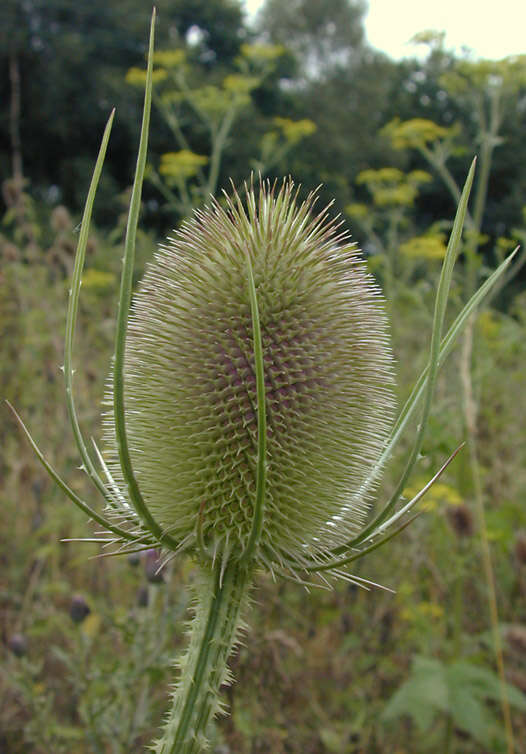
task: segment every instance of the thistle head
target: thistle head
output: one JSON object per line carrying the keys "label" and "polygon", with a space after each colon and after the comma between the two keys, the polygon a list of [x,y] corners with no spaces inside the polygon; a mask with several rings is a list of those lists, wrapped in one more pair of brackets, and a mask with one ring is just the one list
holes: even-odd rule
{"label": "thistle head", "polygon": [[[161,529],[187,549],[228,557],[240,556],[247,546],[254,517],[258,447],[258,427],[254,335],[247,272],[247,255],[256,291],[262,343],[266,422],[266,487],[264,515],[256,558],[267,567],[320,555],[347,542],[362,527],[369,502],[360,495],[360,488],[378,460],[391,426],[393,407],[392,357],[381,295],[353,242],[324,211],[314,216],[315,194],[300,204],[290,179],[278,188],[266,182],[247,188],[244,202],[235,194],[198,212],[163,244],[148,267],[133,304],[129,322],[124,372],[127,431],[131,459],[144,500]],[[107,437],[115,445],[111,417]]]}

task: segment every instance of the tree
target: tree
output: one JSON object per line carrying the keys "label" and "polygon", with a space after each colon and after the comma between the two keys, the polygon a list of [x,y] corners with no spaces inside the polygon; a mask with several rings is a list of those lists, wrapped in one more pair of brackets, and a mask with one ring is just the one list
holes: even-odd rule
{"label": "tree", "polygon": [[267,0],[260,17],[258,30],[263,37],[286,46],[291,51],[295,65],[281,81],[282,111],[289,110],[290,117],[311,119],[316,125],[316,131],[303,143],[301,152],[295,153],[292,160],[281,166],[309,186],[323,182],[328,196],[336,196],[339,210],[351,200],[356,176],[362,170],[375,164],[385,164],[388,148],[376,138],[376,132],[383,123],[387,97],[395,65],[384,56],[369,49],[365,43],[363,27],[364,3],[347,0],[331,0],[323,3],[316,0],[294,0],[290,3],[282,3],[277,0]]}
{"label": "tree", "polygon": [[287,46],[295,56],[299,78],[323,78],[323,73],[335,66],[339,67],[349,65],[356,51],[364,46],[363,16],[367,7],[362,0],[289,0],[285,3],[280,0],[268,0],[262,10],[259,21],[260,29],[268,35],[272,42]]}
{"label": "tree", "polygon": [[[479,154],[479,174],[483,179],[483,185],[477,195],[477,206],[474,210],[476,233],[483,232],[494,239],[511,233],[513,227],[521,223],[521,211],[526,202],[526,181],[521,167],[524,161],[523,115],[526,92],[526,56],[508,58],[501,61],[475,61],[466,54],[460,57],[445,49],[442,34],[427,32],[416,36],[415,40],[428,46],[428,56],[422,61],[404,61],[396,67],[387,99],[386,120],[392,124],[385,132],[394,138],[395,148],[404,150],[404,155],[392,156],[397,165],[410,169],[432,165],[434,173],[441,178],[425,190],[419,203],[420,215],[427,215],[428,222],[448,215],[458,198],[459,189],[473,154]],[[480,208],[485,205],[484,219]],[[490,167],[491,179],[488,183]]]}
{"label": "tree", "polygon": [[[64,0],[5,0],[0,7],[0,68],[1,72],[15,71],[19,80],[20,103],[17,127],[25,172],[35,188],[47,189],[51,183],[59,187],[62,200],[73,208],[80,205],[100,136],[111,107],[117,106],[118,115],[103,185],[104,204],[127,185],[133,166],[133,156],[138,130],[136,106],[123,80],[129,67],[141,63],[145,56],[150,7],[139,0],[98,0],[77,4]],[[238,0],[159,0],[158,40],[161,47],[185,37],[190,29],[199,30],[199,55],[208,65],[232,61],[245,37],[241,5]],[[17,151],[13,143],[13,116],[4,110],[0,116],[0,166],[3,176],[13,174],[12,155]],[[13,99],[13,76],[1,75],[0,80],[0,96],[5,103]],[[153,149],[157,138],[167,135],[162,129],[153,136]]]}

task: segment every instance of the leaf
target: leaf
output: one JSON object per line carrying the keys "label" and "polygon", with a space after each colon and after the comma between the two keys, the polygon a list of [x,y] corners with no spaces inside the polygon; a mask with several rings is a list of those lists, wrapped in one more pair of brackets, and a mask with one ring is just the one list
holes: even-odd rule
{"label": "leaf", "polygon": [[251,710],[247,707],[236,705],[233,711],[233,716],[236,730],[240,732],[244,735],[250,738],[253,738],[256,732],[256,727],[252,715]]}
{"label": "leaf", "polygon": [[441,662],[430,658],[416,657],[413,663],[411,675],[407,681],[401,686],[388,703],[382,714],[382,721],[388,722],[404,715],[410,716],[422,734],[430,728],[437,713],[447,711],[448,705],[448,693],[445,670]]}
{"label": "leaf", "polygon": [[[462,685],[468,687],[472,694],[481,698],[494,701],[499,701],[501,697],[500,679],[496,673],[489,669],[466,662],[456,662],[449,667],[448,672],[448,683],[453,688],[457,685]],[[509,684],[505,684],[506,693],[510,704],[520,710],[526,710],[526,695],[515,687]]]}
{"label": "leaf", "polygon": [[80,727],[60,724],[60,725],[53,725],[53,732],[56,737],[62,741],[81,741],[85,739],[86,735],[85,731]]}
{"label": "leaf", "polygon": [[[494,747],[498,741],[503,740],[503,731],[487,702],[500,700],[501,690],[499,677],[491,670],[465,661],[459,661],[446,665],[432,658],[416,657],[413,663],[410,676],[389,701],[382,715],[382,721],[387,722],[406,715],[414,721],[421,733],[425,733],[431,726],[437,713],[442,712],[450,715],[456,726],[467,733],[475,740],[486,747]],[[526,710],[526,695],[513,686],[506,684],[506,692],[510,704],[521,710]]]}
{"label": "leaf", "polygon": [[493,736],[498,733],[498,725],[486,704],[473,693],[469,686],[460,685],[456,686],[450,683],[448,688],[449,692],[449,708],[451,716],[457,727],[465,731],[481,744],[488,744]]}
{"label": "leaf", "polygon": [[324,728],[319,731],[320,738],[324,746],[328,752],[334,752],[338,754],[345,750],[345,745],[348,738],[348,732],[343,733],[331,728]]}

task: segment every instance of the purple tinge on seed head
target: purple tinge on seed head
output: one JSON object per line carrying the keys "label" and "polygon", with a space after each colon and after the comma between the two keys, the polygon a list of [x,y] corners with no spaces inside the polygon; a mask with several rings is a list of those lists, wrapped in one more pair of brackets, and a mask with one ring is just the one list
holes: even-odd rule
{"label": "purple tinge on seed head", "polygon": [[[382,452],[394,414],[392,357],[381,295],[354,244],[327,217],[327,210],[314,215],[314,196],[299,204],[291,181],[284,181],[279,189],[267,183],[247,189],[245,205],[236,194],[197,213],[166,241],[147,270],[132,308],[126,353],[125,394],[130,450],[139,485],[153,516],[179,542],[195,540],[196,524],[201,515],[203,541],[215,551],[243,549],[251,532],[256,486],[257,436],[257,405],[252,322],[247,273],[247,253],[254,273],[262,335],[267,423],[267,479],[264,523],[259,558],[268,564],[286,555],[296,559],[345,543],[362,526],[369,502],[358,491]],[[115,447],[111,417],[108,422],[108,440]],[[116,459],[112,467],[119,476]]]}

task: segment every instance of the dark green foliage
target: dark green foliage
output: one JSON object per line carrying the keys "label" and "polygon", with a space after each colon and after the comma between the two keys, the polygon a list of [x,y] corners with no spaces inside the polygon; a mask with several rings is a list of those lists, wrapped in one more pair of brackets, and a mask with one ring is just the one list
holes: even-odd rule
{"label": "dark green foliage", "polygon": [[[395,116],[404,119],[423,116],[447,127],[460,120],[463,125],[462,148],[451,163],[452,172],[460,183],[466,173],[476,132],[472,103],[455,99],[445,90],[441,77],[456,68],[458,60],[444,47],[440,37],[430,41],[428,58],[395,63],[367,47],[362,28],[364,4],[358,0],[267,2],[255,30],[247,26],[239,0],[159,0],[158,48],[185,48],[189,56],[191,85],[216,83],[235,70],[241,44],[259,38],[286,46],[273,72],[253,94],[253,105],[236,125],[236,139],[227,144],[225,167],[220,174],[220,186],[225,186],[230,176],[241,180],[259,149],[273,115],[314,120],[318,130],[286,159],[273,166],[272,175],[292,171],[296,180],[310,186],[322,181],[327,187],[325,197],[336,197],[338,211],[355,197],[354,181],[361,169],[395,163],[409,170],[423,165],[417,158],[390,153],[388,141],[377,138],[377,130]],[[13,157],[10,112],[13,97],[12,64],[19,68],[21,107],[19,120],[24,174],[30,178],[34,192],[50,198],[56,191],[67,205],[77,210],[82,206],[83,190],[96,154],[99,137],[111,107],[116,105],[118,113],[100,194],[99,221],[110,226],[117,207],[114,199],[130,183],[137,133],[138,95],[122,82],[128,68],[143,64],[145,49],[144,33],[151,8],[138,0],[95,0],[87,4],[74,4],[61,0],[5,0],[0,9],[0,97],[7,105],[0,114],[0,175],[9,176]],[[508,235],[519,222],[521,208],[526,202],[526,182],[521,168],[524,139],[520,105],[525,88],[517,92],[502,124],[503,143],[496,150],[483,231],[494,237]],[[451,215],[455,204],[438,181],[424,190],[417,204],[422,226]],[[175,149],[173,136],[161,119],[155,121],[150,140],[150,157],[155,165],[160,154]],[[190,111],[183,126],[194,152],[207,155],[211,143]],[[145,221],[166,230],[171,222],[150,212]],[[160,196],[150,187],[147,194],[153,211]]]}
{"label": "dark green foliage", "polygon": [[[112,106],[117,106],[120,121],[113,134],[109,174],[105,176],[106,204],[111,196],[126,186],[132,169],[137,128],[134,106],[130,109],[130,92],[123,82],[128,67],[142,63],[146,50],[143,30],[148,26],[151,7],[140,0],[97,0],[87,3],[71,3],[67,0],[5,0],[0,9],[0,99],[8,103],[12,93],[8,72],[10,60],[16,61],[21,81],[21,116],[19,126],[22,140],[25,171],[35,186],[44,191],[52,184],[58,186],[62,200],[78,209],[83,203],[83,187],[89,179],[93,157],[98,151],[99,136]],[[162,22],[159,26],[159,45],[164,46],[184,38],[189,28],[195,26],[203,31],[199,54],[208,67],[212,64],[231,65],[243,39],[241,6],[236,0],[219,0],[196,3],[192,0],[160,1],[157,5]],[[6,176],[10,169],[9,109],[2,108],[0,123],[1,172]],[[153,146],[160,150],[159,142],[154,133]],[[166,140],[168,135],[162,130],[161,135]]]}

